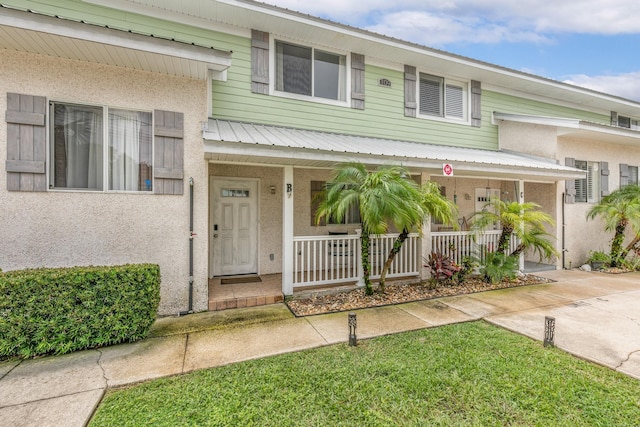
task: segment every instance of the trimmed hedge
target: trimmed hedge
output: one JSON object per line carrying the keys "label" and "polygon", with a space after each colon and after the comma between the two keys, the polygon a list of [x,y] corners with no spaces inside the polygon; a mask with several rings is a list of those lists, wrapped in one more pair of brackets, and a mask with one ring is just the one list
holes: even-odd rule
{"label": "trimmed hedge", "polygon": [[160,270],[158,265],[149,264],[115,266],[32,269],[0,273],[0,358],[15,357],[25,358],[48,354],[62,354],[80,350],[139,340],[146,337],[155,319],[160,299]]}

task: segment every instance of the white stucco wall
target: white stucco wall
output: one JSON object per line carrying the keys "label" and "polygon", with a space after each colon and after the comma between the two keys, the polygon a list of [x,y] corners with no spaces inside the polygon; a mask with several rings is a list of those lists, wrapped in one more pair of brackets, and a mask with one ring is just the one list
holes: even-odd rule
{"label": "white stucco wall", "polygon": [[557,131],[556,127],[538,125],[532,124],[501,121],[499,125],[499,139],[500,149],[522,152],[542,157],[555,159],[557,155]]}
{"label": "white stucco wall", "polygon": [[[573,267],[579,266],[586,261],[590,250],[602,250],[609,253],[613,232],[605,232],[603,222],[599,219],[587,221],[585,216],[594,203],[575,203],[565,205],[566,257],[567,268],[570,262]],[[560,138],[558,149],[559,161],[564,162],[564,157],[573,157],[577,159],[596,162],[603,161],[608,162],[609,172],[609,191],[619,188],[620,178],[620,169],[619,164],[623,163],[640,167],[640,148],[627,145],[621,145],[607,144],[596,141],[565,138]],[[564,186],[558,188],[560,201]],[[630,234],[625,241],[625,245],[631,240]]]}
{"label": "white stucco wall", "polygon": [[162,279],[160,314],[174,314],[187,309],[188,298],[189,193],[188,178],[194,177],[195,208],[194,271],[194,307],[196,311],[207,310],[207,165],[203,158],[203,146],[200,123],[207,118],[206,82],[131,70],[3,50],[0,65],[0,81],[3,85],[0,100],[0,112],[4,118],[8,92],[43,96],[50,100],[92,104],[132,109],[149,110],[159,109],[184,113],[185,146],[184,165],[184,196],[151,194],[56,191],[32,193],[7,191],[5,166],[7,129],[3,118],[0,123],[0,215],[0,268],[7,270],[47,266],[105,265],[149,262],[160,264]]}

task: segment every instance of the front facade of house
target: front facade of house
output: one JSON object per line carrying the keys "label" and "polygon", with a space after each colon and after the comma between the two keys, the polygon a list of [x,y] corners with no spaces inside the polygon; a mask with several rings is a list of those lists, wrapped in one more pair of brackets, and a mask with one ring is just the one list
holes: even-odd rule
{"label": "front facade of house", "polygon": [[[358,281],[358,215],[348,215],[344,224],[314,224],[314,199],[338,162],[359,161],[371,167],[399,163],[409,168],[417,181],[434,180],[458,206],[460,233],[443,224],[431,224],[422,236],[413,234],[391,274],[409,277],[421,277],[420,257],[433,248],[462,254],[469,243],[465,231],[472,213],[482,208],[488,197],[536,202],[555,218],[556,249],[563,255],[553,262],[555,268],[577,267],[592,249],[606,249],[610,238],[597,221],[586,222],[586,211],[608,191],[637,180],[640,161],[639,103],[555,82],[250,1],[190,0],[157,6],[156,1],[103,0],[13,1],[0,8],[1,95],[0,156],[6,160],[0,179],[2,269],[151,262],[160,264],[162,277],[161,315],[185,311],[191,282],[195,312],[207,309],[209,277],[282,273],[283,293],[290,294],[298,287]],[[382,254],[392,235],[376,239],[374,256]]]}

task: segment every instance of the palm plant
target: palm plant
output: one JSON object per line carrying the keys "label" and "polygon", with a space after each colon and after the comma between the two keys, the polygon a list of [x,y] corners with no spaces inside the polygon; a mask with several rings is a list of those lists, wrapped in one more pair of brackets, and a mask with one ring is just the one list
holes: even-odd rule
{"label": "palm plant", "polygon": [[412,229],[420,228],[430,209],[441,217],[446,208],[433,202],[434,196],[423,191],[411,177],[408,169],[397,166],[385,166],[369,172],[363,164],[352,162],[339,166],[334,173],[332,180],[328,182],[316,213],[316,223],[320,223],[323,218],[333,217],[340,222],[351,207],[358,205],[360,211],[362,232],[361,239],[361,253],[364,279],[367,295],[373,293],[370,277],[369,247],[371,234],[385,234],[392,225],[401,231],[388,255],[381,272],[380,290],[384,292],[386,274],[393,260]]}
{"label": "palm plant", "polygon": [[[498,246],[495,252],[509,256],[516,256],[526,250],[531,249],[539,253],[541,261],[543,257],[547,259],[558,254],[550,240],[551,235],[545,231],[545,225],[553,225],[554,221],[551,216],[539,210],[540,205],[530,202],[506,202],[493,197],[482,212],[477,212],[471,225],[471,229],[481,233],[498,221],[501,226],[501,234],[498,242]],[[509,246],[512,234],[521,242],[509,252]]]}
{"label": "palm plant", "polygon": [[[587,214],[587,219],[593,219],[600,216],[604,221],[605,231],[614,231],[610,253],[610,266],[615,267],[620,266],[628,254],[630,250],[635,248],[640,240],[640,186],[636,184],[619,188],[608,195],[602,198],[600,202],[592,207]],[[627,247],[623,247],[626,230],[630,226],[636,235]]]}

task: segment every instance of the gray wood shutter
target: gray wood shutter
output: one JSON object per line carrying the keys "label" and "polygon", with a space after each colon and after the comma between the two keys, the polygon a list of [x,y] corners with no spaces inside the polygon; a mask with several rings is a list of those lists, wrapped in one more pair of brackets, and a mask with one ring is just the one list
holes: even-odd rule
{"label": "gray wood shutter", "polygon": [[363,110],[365,109],[365,57],[361,54],[351,53],[351,84],[352,88],[351,95],[351,108]]}
{"label": "gray wood shutter", "polygon": [[620,188],[629,184],[629,171],[628,164],[621,164],[619,165],[620,173]]}
{"label": "gray wood shutter", "polygon": [[472,80],[471,83],[471,127],[481,127],[482,110],[481,101],[481,82]]}
{"label": "gray wood shutter", "polygon": [[[576,193],[575,180],[565,180],[565,203],[570,204],[575,203]],[[565,165],[571,167],[575,168],[575,158],[565,157]]]}
{"label": "gray wood shutter", "polygon": [[600,184],[601,196],[605,196],[609,194],[609,179],[608,179],[610,172],[608,166],[608,162],[603,162],[599,163],[600,169]]}
{"label": "gray wood shutter", "polygon": [[611,126],[618,126],[618,113],[614,111],[611,111]]}
{"label": "gray wood shutter", "polygon": [[269,33],[256,30],[252,30],[251,47],[251,91],[254,93],[265,94],[269,94]]}
{"label": "gray wood shutter", "polygon": [[184,172],[183,168],[184,156],[184,118],[182,113],[154,110],[154,194],[172,194],[179,195],[183,194],[183,188]]}
{"label": "gray wood shutter", "polygon": [[41,192],[47,190],[46,181],[46,98],[42,97],[12,93],[7,93],[7,109],[6,113],[7,131],[7,158],[6,162],[7,180],[7,191],[34,191]]}
{"label": "gray wood shutter", "polygon": [[405,101],[405,111],[404,115],[408,117],[416,117],[416,110],[417,106],[416,99],[416,90],[417,76],[416,67],[407,65],[404,65],[404,83],[405,95],[404,93]]}

